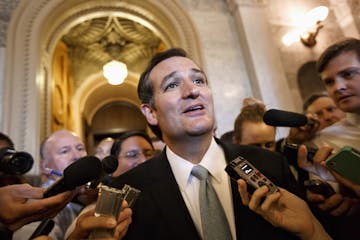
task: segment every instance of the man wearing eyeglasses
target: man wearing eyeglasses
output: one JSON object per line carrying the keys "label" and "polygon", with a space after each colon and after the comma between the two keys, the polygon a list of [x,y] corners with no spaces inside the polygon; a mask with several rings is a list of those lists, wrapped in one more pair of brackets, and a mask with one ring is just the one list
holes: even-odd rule
{"label": "man wearing eyeglasses", "polygon": [[147,134],[141,131],[128,131],[123,133],[120,137],[116,139],[112,146],[110,153],[114,156],[118,158],[118,168],[112,173],[112,177],[116,177],[142,163],[150,158],[154,156],[155,152],[154,148],[152,144],[151,139]]}

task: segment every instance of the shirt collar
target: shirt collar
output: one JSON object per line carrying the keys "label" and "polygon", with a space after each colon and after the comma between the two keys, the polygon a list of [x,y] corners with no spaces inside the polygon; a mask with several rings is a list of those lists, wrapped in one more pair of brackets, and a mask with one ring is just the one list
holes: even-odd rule
{"label": "shirt collar", "polygon": [[346,113],[346,118],[349,123],[355,126],[359,126],[360,124],[360,115],[355,113]]}
{"label": "shirt collar", "polygon": [[[215,181],[220,182],[222,181],[222,174],[225,168],[226,164],[225,156],[223,151],[221,147],[217,143],[213,137],[211,143],[203,158],[199,164],[206,168]],[[190,178],[191,172],[192,169],[195,165],[188,161],[182,158],[176,154],[168,147],[166,149],[166,154],[173,172],[178,183],[181,189],[185,189],[186,185],[187,185]]]}

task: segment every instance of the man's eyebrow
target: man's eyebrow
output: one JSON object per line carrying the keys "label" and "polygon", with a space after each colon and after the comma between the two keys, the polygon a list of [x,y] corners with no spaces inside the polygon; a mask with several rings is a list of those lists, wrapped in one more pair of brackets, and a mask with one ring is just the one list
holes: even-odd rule
{"label": "man's eyebrow", "polygon": [[164,77],[160,84],[160,88],[162,89],[166,83],[167,82],[178,72],[176,71],[174,71]]}
{"label": "man's eyebrow", "polygon": [[[163,88],[166,83],[167,82],[178,73],[178,71],[174,71],[164,77],[162,81],[161,80],[160,88]],[[200,73],[204,75],[206,74],[201,70],[197,68],[192,68],[191,71],[191,73]]]}
{"label": "man's eyebrow", "polygon": [[201,69],[193,68],[192,67],[191,71],[197,73],[201,73],[205,75],[205,74]]}

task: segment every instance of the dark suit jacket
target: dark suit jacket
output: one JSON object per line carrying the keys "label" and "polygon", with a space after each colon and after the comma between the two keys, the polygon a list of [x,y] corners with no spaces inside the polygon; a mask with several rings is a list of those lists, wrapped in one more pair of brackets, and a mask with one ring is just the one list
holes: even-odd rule
{"label": "dark suit jacket", "polygon": [[[111,186],[121,188],[125,183],[142,191],[140,196],[133,208],[132,222],[129,227],[126,239],[132,239],[136,240],[145,239],[169,240],[170,239],[200,239],[199,235],[197,231],[183,199],[167,158],[164,150],[160,155],[144,163],[124,174],[112,182]],[[289,169],[285,159],[279,155],[256,147],[235,145],[225,145],[217,140],[224,150],[227,161],[230,161],[240,155],[247,159],[266,176],[276,184],[293,192],[297,192],[295,180]],[[274,227],[246,207],[242,205],[236,182],[232,180],[232,190],[237,239],[297,239],[288,233],[280,229]]]}

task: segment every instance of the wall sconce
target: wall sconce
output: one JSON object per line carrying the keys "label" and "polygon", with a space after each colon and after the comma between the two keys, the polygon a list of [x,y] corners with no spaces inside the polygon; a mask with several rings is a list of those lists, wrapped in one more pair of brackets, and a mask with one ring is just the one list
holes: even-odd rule
{"label": "wall sconce", "polygon": [[128,74],[127,65],[119,61],[113,60],[104,65],[103,68],[103,74],[104,76],[107,80],[109,84],[114,85],[118,85],[124,82],[124,81]]}
{"label": "wall sconce", "polygon": [[303,16],[299,23],[300,27],[288,33],[283,36],[282,41],[286,46],[288,46],[295,42],[301,41],[305,46],[309,47],[313,47],[316,43],[316,37],[323,26],[322,22],[327,18],[328,14],[328,8],[324,6],[320,6],[312,9]]}

